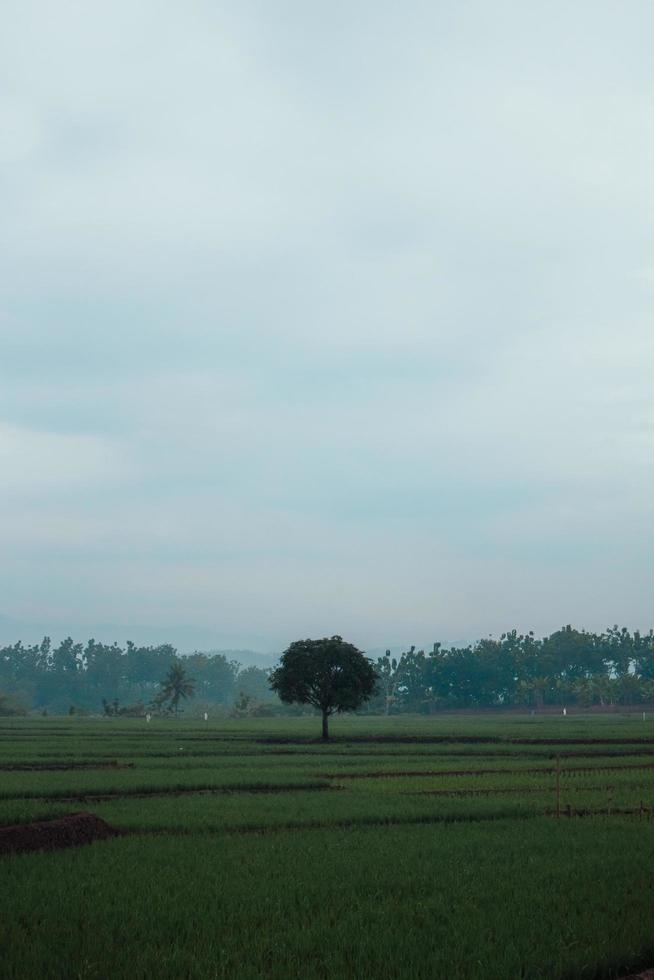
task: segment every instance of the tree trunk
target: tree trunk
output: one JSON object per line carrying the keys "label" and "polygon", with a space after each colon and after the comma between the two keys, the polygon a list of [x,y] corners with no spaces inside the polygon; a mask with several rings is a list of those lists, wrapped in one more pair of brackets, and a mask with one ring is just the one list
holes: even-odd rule
{"label": "tree trunk", "polygon": [[323,709],[322,714],[322,738],[326,740],[329,738],[328,722],[329,716],[327,711]]}

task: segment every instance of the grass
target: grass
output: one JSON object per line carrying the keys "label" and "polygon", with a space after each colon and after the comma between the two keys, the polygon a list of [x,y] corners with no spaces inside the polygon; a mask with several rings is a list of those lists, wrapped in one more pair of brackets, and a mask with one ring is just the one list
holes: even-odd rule
{"label": "grass", "polygon": [[[314,718],[161,722],[79,719],[14,719],[0,722],[0,826],[89,809],[130,835],[75,850],[0,858],[1,978],[283,978],[444,978],[512,980],[516,978],[611,978],[654,962],[654,880],[650,874],[654,852],[654,722],[637,717],[342,718],[334,721],[335,740],[326,746],[317,741]],[[587,814],[583,819],[556,819],[555,757],[561,756],[560,808]],[[7,768],[51,763],[105,767],[62,770]],[[131,768],[106,767],[109,759]]]}
{"label": "grass", "polygon": [[637,963],[651,945],[654,886],[649,870],[654,854],[652,835],[644,842],[638,824],[604,820],[561,824],[540,818],[522,826],[520,834],[511,822],[433,827],[333,830],[247,838],[238,836],[127,838],[69,852],[16,857],[7,862],[0,900],[0,935],[9,954],[3,965],[4,978],[108,977],[223,978],[434,977],[494,979],[617,976],[624,963]]}

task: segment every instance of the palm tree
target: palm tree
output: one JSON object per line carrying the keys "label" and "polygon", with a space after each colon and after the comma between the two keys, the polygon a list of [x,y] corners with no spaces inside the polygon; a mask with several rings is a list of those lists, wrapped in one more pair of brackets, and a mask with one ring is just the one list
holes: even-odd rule
{"label": "palm tree", "polygon": [[178,715],[180,698],[192,697],[195,693],[195,680],[187,676],[185,668],[180,660],[175,660],[170,667],[168,673],[162,683],[162,689],[156,699],[156,703],[160,706],[168,703],[170,708]]}

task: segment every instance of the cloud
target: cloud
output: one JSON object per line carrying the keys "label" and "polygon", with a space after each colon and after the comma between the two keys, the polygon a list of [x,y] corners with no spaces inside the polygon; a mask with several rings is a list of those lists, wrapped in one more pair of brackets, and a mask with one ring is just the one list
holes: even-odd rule
{"label": "cloud", "polygon": [[651,5],[551,4],[542,12],[518,3],[334,3],[324,10],[287,0],[273,8],[254,0],[243,3],[56,5],[10,0],[0,41],[3,223],[0,233],[0,450],[5,517],[0,527],[2,546],[16,563],[5,593],[6,615],[86,617],[84,622],[219,623],[232,639],[243,626],[271,643],[288,634],[351,629],[361,643],[444,632],[458,637],[510,625],[554,627],[564,617],[600,627],[609,608],[647,626],[651,562],[644,541],[652,521],[651,296],[654,135],[651,110]]}
{"label": "cloud", "polygon": [[2,473],[0,497],[11,497],[16,494],[33,499],[41,499],[54,491],[77,491],[119,483],[127,477],[131,467],[118,446],[105,439],[94,436],[46,432],[13,425],[0,425],[0,469]]}

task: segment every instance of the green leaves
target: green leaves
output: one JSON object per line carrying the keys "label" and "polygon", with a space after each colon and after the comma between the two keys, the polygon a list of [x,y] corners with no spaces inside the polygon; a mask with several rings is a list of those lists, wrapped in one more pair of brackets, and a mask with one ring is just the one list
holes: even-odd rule
{"label": "green leaves", "polygon": [[155,700],[157,707],[168,706],[169,710],[173,710],[178,714],[180,698],[194,697],[195,691],[195,681],[187,676],[186,669],[180,660],[176,660],[171,665],[162,686],[162,690]]}
{"label": "green leaves", "polygon": [[321,710],[324,718],[336,712],[354,710],[372,695],[378,677],[373,665],[362,652],[339,636],[314,640],[309,639],[296,641],[282,654],[280,666],[271,674],[270,685],[283,702],[309,704]]}

